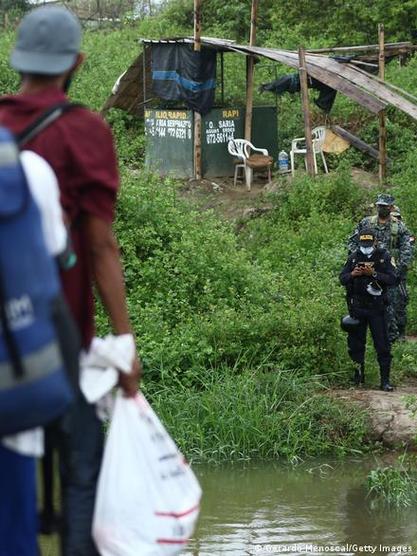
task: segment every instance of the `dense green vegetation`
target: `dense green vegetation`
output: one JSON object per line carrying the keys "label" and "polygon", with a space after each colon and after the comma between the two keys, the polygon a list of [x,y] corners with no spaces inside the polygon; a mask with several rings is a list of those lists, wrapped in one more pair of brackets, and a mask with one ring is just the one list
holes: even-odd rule
{"label": "dense green vegetation", "polygon": [[[143,387],[188,457],[198,460],[213,460],[282,457],[294,460],[309,455],[357,453],[366,449],[366,420],[363,415],[344,406],[325,393],[330,387],[348,384],[351,368],[346,351],[346,339],[338,325],[346,303],[337,276],[346,255],[345,243],[350,231],[375,197],[376,191],[360,187],[351,179],[351,165],[373,171],[376,165],[352,150],[329,161],[334,173],[314,181],[301,176],[267,198],[274,208],[266,217],[248,222],[239,230],[210,211],[202,212],[178,195],[179,183],[149,174],[143,168],[144,140],[141,123],[116,110],[108,115],[117,140],[123,186],[120,197],[116,227],[123,257],[130,309],[140,351],[148,362]],[[357,1],[327,10],[317,2],[297,2],[297,11],[283,2],[262,1],[259,43],[285,47],[331,45],[355,42],[375,42],[376,26],[384,13],[389,33],[387,40],[406,39],[416,1],[401,2],[396,9],[381,0],[368,7]],[[192,1],[174,0],[161,15],[113,31],[85,32],[84,46],[88,58],[73,86],[72,97],[99,110],[117,77],[138,54],[138,36],[159,37],[191,32]],[[417,193],[415,142],[416,124],[400,113],[388,110],[389,153],[394,162],[390,177],[406,222],[415,225],[417,209],[412,201]],[[204,34],[246,40],[249,2],[208,0],[204,3]],[[353,129],[372,144],[377,140],[377,119],[339,95],[331,119]],[[281,145],[288,150],[290,139],[303,133],[298,97],[285,96],[278,100]],[[226,58],[226,102],[242,101],[244,59],[230,54]],[[394,381],[417,373],[417,346],[405,344],[395,346]],[[0,94],[18,89],[18,79],[6,62],[13,39],[12,32],[2,34],[0,42]],[[417,95],[417,59],[400,69],[393,61],[388,67],[387,78]],[[262,61],[256,68],[257,84],[289,71]],[[410,332],[417,330],[414,278],[411,274]],[[377,368],[372,348],[368,350],[368,381],[377,383]],[[108,326],[103,312],[99,313],[99,331],[104,332]],[[255,102],[271,102],[274,97],[256,95]],[[325,120],[318,109],[312,114],[316,124]],[[356,20],[348,24],[354,11]]]}

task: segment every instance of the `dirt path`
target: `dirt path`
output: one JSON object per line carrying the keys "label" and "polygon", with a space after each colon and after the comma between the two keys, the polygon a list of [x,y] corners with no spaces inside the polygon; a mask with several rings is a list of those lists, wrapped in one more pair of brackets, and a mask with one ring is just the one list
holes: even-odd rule
{"label": "dirt path", "polygon": [[[194,203],[201,211],[213,209],[220,217],[230,221],[235,221],[245,217],[245,211],[265,206],[270,209],[271,205],[265,202],[265,195],[269,190],[265,180],[256,180],[252,186],[251,191],[247,190],[245,185],[240,181],[234,187],[232,178],[215,178],[211,179],[193,180],[186,181],[180,191],[181,195]],[[272,182],[271,186],[278,186]]]}
{"label": "dirt path", "polygon": [[[266,177],[261,174],[256,174],[250,191],[246,190],[246,186],[242,180],[238,180],[235,187],[231,177],[212,178],[197,180],[192,179],[186,180],[180,190],[180,195],[195,204],[200,211],[213,209],[217,215],[229,221],[241,221],[260,216],[273,208],[268,199],[268,193],[275,192],[284,185],[288,185],[292,179],[290,174],[273,176],[272,182],[268,184]],[[352,179],[362,187],[369,189],[378,186],[378,177],[368,172],[358,169],[352,169]]]}
{"label": "dirt path", "polygon": [[411,411],[407,409],[407,396],[413,395],[417,395],[417,383],[411,383],[406,385],[402,385],[397,388],[391,393],[387,393],[377,390],[360,389],[338,390],[332,391],[332,396],[345,402],[357,404],[360,408],[365,409],[369,416],[371,436],[373,440],[382,442],[383,445],[390,448],[398,448],[407,447],[417,451],[417,416],[413,417]]}

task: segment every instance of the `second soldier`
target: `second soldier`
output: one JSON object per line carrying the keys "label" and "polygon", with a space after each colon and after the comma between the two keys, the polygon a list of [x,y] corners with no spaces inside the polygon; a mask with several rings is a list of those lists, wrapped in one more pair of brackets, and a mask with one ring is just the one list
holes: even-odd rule
{"label": "second soldier", "polygon": [[411,264],[413,252],[409,231],[403,222],[391,214],[394,207],[394,197],[389,194],[379,194],[375,203],[378,214],[363,219],[358,225],[350,238],[348,247],[351,254],[359,247],[359,237],[363,229],[371,229],[375,234],[377,246],[388,251],[395,269],[397,281],[395,285],[388,288],[387,297],[389,304],[387,308],[387,315],[388,335],[391,343],[405,334],[405,315],[398,311],[398,307],[405,307],[402,298],[404,294],[404,286],[407,272]]}

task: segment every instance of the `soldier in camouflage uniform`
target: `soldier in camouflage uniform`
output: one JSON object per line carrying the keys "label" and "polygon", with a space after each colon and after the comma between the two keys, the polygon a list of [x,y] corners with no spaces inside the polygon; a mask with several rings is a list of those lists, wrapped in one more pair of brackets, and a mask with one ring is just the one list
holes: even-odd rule
{"label": "soldier in camouflage uniform", "polygon": [[376,201],[377,215],[364,218],[359,224],[350,238],[348,246],[350,254],[358,248],[360,231],[365,228],[373,229],[376,235],[378,246],[386,249],[390,252],[397,273],[398,285],[390,287],[388,291],[389,306],[387,308],[387,317],[389,340],[393,342],[405,333],[405,321],[404,314],[399,320],[395,312],[399,305],[405,308],[407,302],[405,286],[406,274],[411,262],[413,254],[410,239],[410,234],[404,223],[391,215],[391,211],[394,207],[394,198],[388,194],[379,194]]}
{"label": "soldier in camouflage uniform", "polygon": [[[399,334],[399,339],[405,339],[405,332],[407,320],[407,306],[409,299],[406,282],[406,275],[404,275],[399,285],[400,295],[396,296],[396,299],[393,299],[393,306],[396,317]],[[399,207],[395,205],[391,211],[391,216],[403,222]],[[415,238],[414,235],[410,235],[410,244],[414,253]]]}

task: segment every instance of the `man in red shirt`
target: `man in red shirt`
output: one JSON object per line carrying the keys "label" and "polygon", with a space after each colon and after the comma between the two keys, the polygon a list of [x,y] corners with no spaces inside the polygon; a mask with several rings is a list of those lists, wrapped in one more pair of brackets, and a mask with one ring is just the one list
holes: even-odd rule
{"label": "man in red shirt", "polygon": [[[132,333],[126,306],[125,289],[118,248],[112,229],[119,178],[111,131],[100,117],[83,107],[73,107],[25,145],[48,161],[56,173],[60,188],[62,206],[65,212],[74,250],[77,256],[77,264],[62,275],[64,292],[80,329],[83,348],[87,349],[94,334],[94,309],[93,286],[94,281],[116,334]],[[51,106],[67,101],[66,93],[72,76],[85,57],[80,52],[81,30],[79,22],[72,13],[61,7],[47,6],[32,10],[21,22],[15,47],[11,55],[11,65],[21,74],[21,86],[19,94],[0,98],[0,124],[5,126],[18,134]],[[79,391],[77,400],[70,412],[64,417],[60,430],[64,514],[63,551],[64,556],[97,556],[90,533],[96,486],[103,447],[103,430],[101,422],[97,419],[94,406],[89,406]],[[137,357],[130,375],[120,376],[120,384],[127,396],[134,396],[137,391],[141,367],[140,361]]]}

